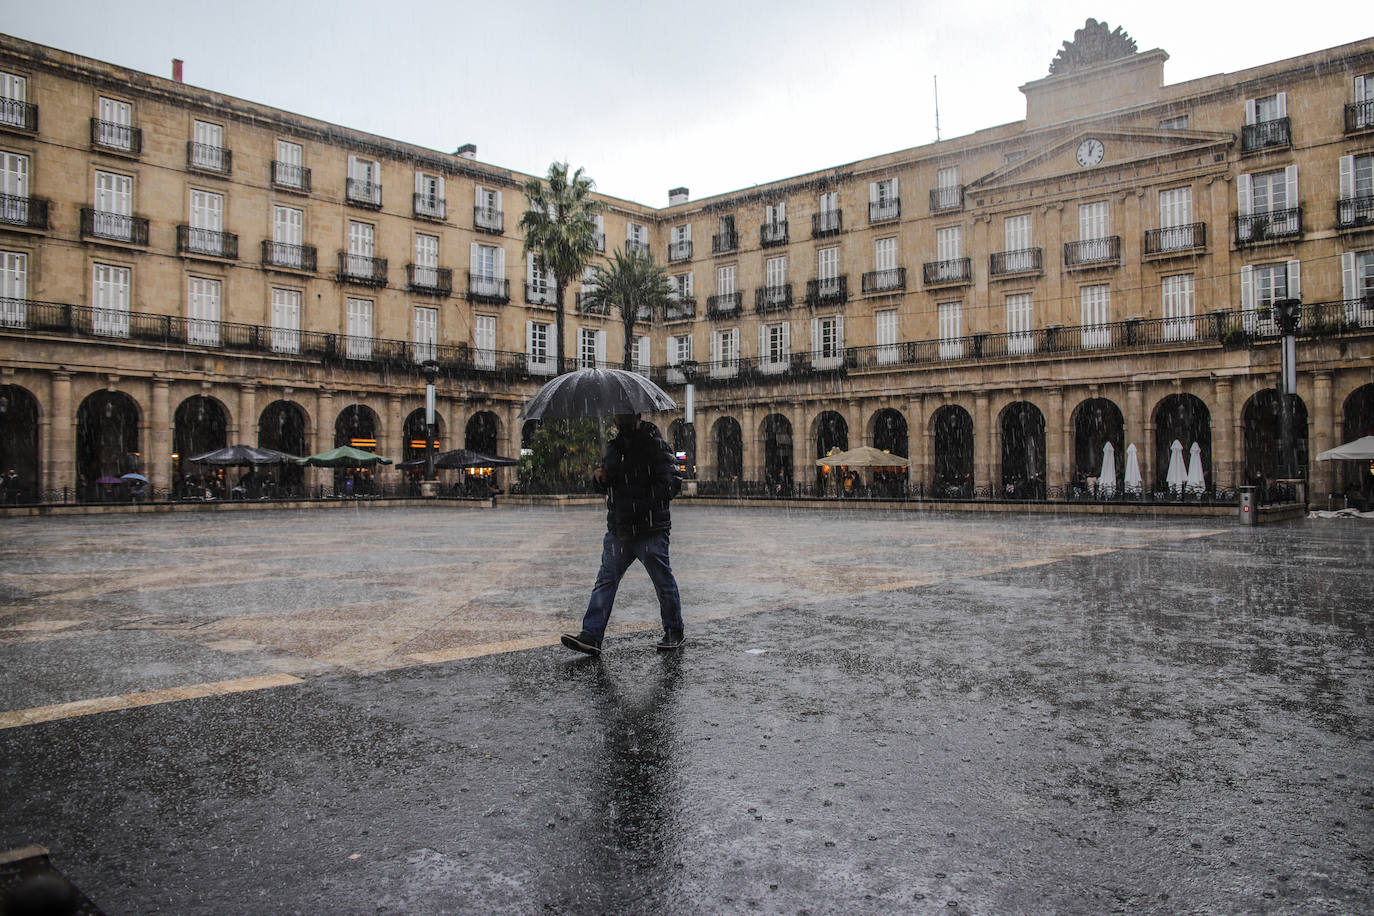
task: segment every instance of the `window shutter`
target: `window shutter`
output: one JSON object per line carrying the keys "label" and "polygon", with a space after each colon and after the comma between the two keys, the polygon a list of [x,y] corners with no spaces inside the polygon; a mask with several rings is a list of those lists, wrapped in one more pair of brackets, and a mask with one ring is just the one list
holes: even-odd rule
{"label": "window shutter", "polygon": [[790,357],[791,352],[790,343],[790,322],[784,322],[782,326],[783,352],[785,357]]}
{"label": "window shutter", "polygon": [[1243,311],[1251,311],[1255,308],[1254,299],[1253,267],[1249,265],[1241,266],[1240,276],[1241,284],[1241,307]]}
{"label": "window shutter", "polygon": [[894,201],[900,198],[899,187],[899,179],[895,176],[891,178],[891,196]]}
{"label": "window shutter", "polygon": [[719,366],[722,360],[721,349],[721,331],[713,331],[711,335],[710,344],[710,360],[712,367]]}
{"label": "window shutter", "polygon": [[1280,92],[1276,93],[1276,116],[1282,118],[1287,116],[1286,101],[1286,92]]}
{"label": "window shutter", "polygon": [[606,332],[602,329],[595,330],[595,356],[598,368],[603,368],[607,365],[606,346]]}
{"label": "window shutter", "polygon": [[1252,181],[1250,174],[1241,174],[1237,178],[1238,215],[1244,217],[1252,215],[1253,202]]}
{"label": "window shutter", "polygon": [[1285,167],[1285,176],[1287,199],[1286,207],[1293,208],[1299,206],[1298,185],[1298,173],[1297,164]]}
{"label": "window shutter", "polygon": [[1245,105],[1245,125],[1255,125],[1257,117],[1257,105],[1255,99],[1247,99]]}
{"label": "window shutter", "polygon": [[685,231],[684,240],[690,242],[692,239],[692,224],[688,223],[685,227]]}
{"label": "window shutter", "polygon": [[436,177],[436,189],[439,200],[443,200],[445,195],[444,193],[445,189],[445,180],[443,176]]}
{"label": "window shutter", "polygon": [[1366,75],[1354,76],[1353,85],[1354,93],[1354,101],[1358,103],[1366,99]]}
{"label": "window shutter", "polygon": [[495,265],[495,277],[498,281],[506,278],[505,250],[501,247],[496,248]]}
{"label": "window shutter", "polygon": [[1339,157],[1339,198],[1344,199],[1354,198],[1354,155],[1348,155]]}
{"label": "window shutter", "polygon": [[641,369],[646,372],[650,369],[651,363],[651,340],[648,335],[638,337],[638,364]]}
{"label": "window shutter", "polygon": [[769,355],[767,344],[767,325],[759,325],[759,336],[758,357],[761,365],[767,362]]}
{"label": "window shutter", "polygon": [[500,212],[503,210],[502,203],[502,192],[498,189],[495,193],[495,207],[496,211]]}
{"label": "window shutter", "polygon": [[1355,269],[1355,252],[1344,252],[1341,256],[1342,288],[1342,298],[1348,304],[1357,299]]}
{"label": "window shutter", "polygon": [[844,316],[840,315],[835,317],[836,327],[835,335],[836,339],[836,346],[838,350],[843,350],[844,346]]}
{"label": "window shutter", "polygon": [[536,277],[536,265],[535,260],[536,256],[534,252],[530,252],[527,256],[527,281],[533,285]]}
{"label": "window shutter", "polygon": [[813,363],[821,358],[821,319],[814,317],[811,320],[811,326],[812,357]]}
{"label": "window shutter", "polygon": [[485,206],[485,198],[484,189],[478,185],[474,190],[474,205],[480,208]]}
{"label": "window shutter", "polygon": [[526,351],[528,359],[531,365],[534,365],[533,329],[534,323],[532,320],[526,320]]}
{"label": "window shutter", "polygon": [[878,188],[878,182],[870,182],[869,187],[870,195],[869,193],[870,205],[875,204],[879,201]]}
{"label": "window shutter", "polygon": [[480,276],[479,271],[480,260],[479,259],[479,244],[473,241],[470,246],[470,256],[469,269],[471,274]]}
{"label": "window shutter", "polygon": [[421,194],[425,191],[424,182],[424,176],[422,172],[417,171],[415,174],[415,194]]}
{"label": "window shutter", "polygon": [[1289,260],[1286,265],[1287,271],[1287,298],[1300,299],[1302,295],[1301,290],[1300,260]]}

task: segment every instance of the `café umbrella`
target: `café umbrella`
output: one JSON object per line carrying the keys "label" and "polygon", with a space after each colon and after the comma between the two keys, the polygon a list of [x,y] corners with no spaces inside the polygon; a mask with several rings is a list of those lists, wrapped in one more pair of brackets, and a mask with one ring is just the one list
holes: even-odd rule
{"label": "caf\u00e9 umbrella", "polygon": [[389,465],[393,463],[392,459],[386,458],[376,454],[349,446],[341,446],[331,450],[303,458],[295,459],[296,464],[304,466],[339,468],[372,467],[380,464]]}
{"label": "caf\u00e9 umbrella", "polygon": [[519,415],[522,419],[537,420],[608,417],[617,415],[662,412],[676,409],[677,405],[671,397],[652,381],[637,373],[616,369],[583,368],[560,375],[547,382],[525,405]]}
{"label": "caf\u00e9 umbrella", "polygon": [[1123,485],[1126,492],[1138,495],[1142,490],[1143,480],[1139,465],[1137,449],[1133,443],[1127,446]]}
{"label": "caf\u00e9 umbrella", "polygon": [[[519,460],[505,457],[488,455],[467,449],[455,449],[435,456],[434,467],[438,469],[490,468],[517,465]],[[416,469],[425,467],[425,460],[421,458],[402,462],[396,466],[400,469]]]}
{"label": "caf\u00e9 umbrella", "polygon": [[819,467],[908,467],[910,463],[909,459],[868,446],[864,446],[849,451],[837,452],[816,460],[815,464]]}
{"label": "caf\u00e9 umbrella", "polygon": [[236,444],[186,459],[188,462],[230,467],[237,466],[258,466],[290,463],[298,460],[297,456],[287,454],[279,451],[242,444]]}
{"label": "caf\u00e9 umbrella", "polygon": [[1196,442],[1192,442],[1185,485],[1188,489],[1198,492],[1204,491],[1206,485],[1201,460],[1201,446]]}
{"label": "caf\u00e9 umbrella", "polygon": [[1099,490],[1102,496],[1109,498],[1115,494],[1116,488],[1116,471],[1115,450],[1111,442],[1106,442],[1103,448],[1103,461],[1101,471],[1099,475]]}
{"label": "caf\u00e9 umbrella", "polygon": [[1171,490],[1179,490],[1187,484],[1187,471],[1183,456],[1183,447],[1180,441],[1176,439],[1170,445],[1171,454],[1166,475],[1166,483]]}

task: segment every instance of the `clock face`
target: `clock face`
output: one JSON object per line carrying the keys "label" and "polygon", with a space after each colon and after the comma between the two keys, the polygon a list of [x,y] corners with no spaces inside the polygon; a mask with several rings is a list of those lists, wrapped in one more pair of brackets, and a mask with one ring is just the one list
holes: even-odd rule
{"label": "clock face", "polygon": [[1085,167],[1096,165],[1102,160],[1105,151],[1104,144],[1096,138],[1089,138],[1082,141],[1078,147],[1076,157],[1079,165]]}

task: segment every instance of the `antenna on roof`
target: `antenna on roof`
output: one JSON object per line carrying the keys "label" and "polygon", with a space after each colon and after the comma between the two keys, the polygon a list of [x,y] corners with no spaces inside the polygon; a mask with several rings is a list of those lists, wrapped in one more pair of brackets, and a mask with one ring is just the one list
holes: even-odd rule
{"label": "antenna on roof", "polygon": [[934,83],[935,111],[936,142],[940,142],[939,112],[938,103],[938,75],[933,77]]}

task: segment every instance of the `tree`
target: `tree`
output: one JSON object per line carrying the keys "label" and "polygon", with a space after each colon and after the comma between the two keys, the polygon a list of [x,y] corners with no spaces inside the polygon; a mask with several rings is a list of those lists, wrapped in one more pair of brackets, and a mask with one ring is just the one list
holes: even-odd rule
{"label": "tree", "polygon": [[557,372],[564,372],[564,298],[568,283],[579,276],[596,253],[595,216],[601,205],[590,196],[595,183],[583,175],[582,167],[571,173],[568,163],[550,164],[547,181],[532,178],[522,187],[529,206],[518,224],[524,235],[524,253],[534,253],[542,270],[553,273],[556,292],[556,346]]}
{"label": "tree", "polygon": [[652,255],[636,250],[627,253],[617,249],[609,266],[598,265],[595,274],[595,288],[584,295],[584,300],[594,307],[608,310],[613,307],[619,310],[624,330],[623,369],[633,371],[633,348],[635,323],[650,320],[655,312],[661,313],[669,301],[671,288],[665,269],[655,262]]}

